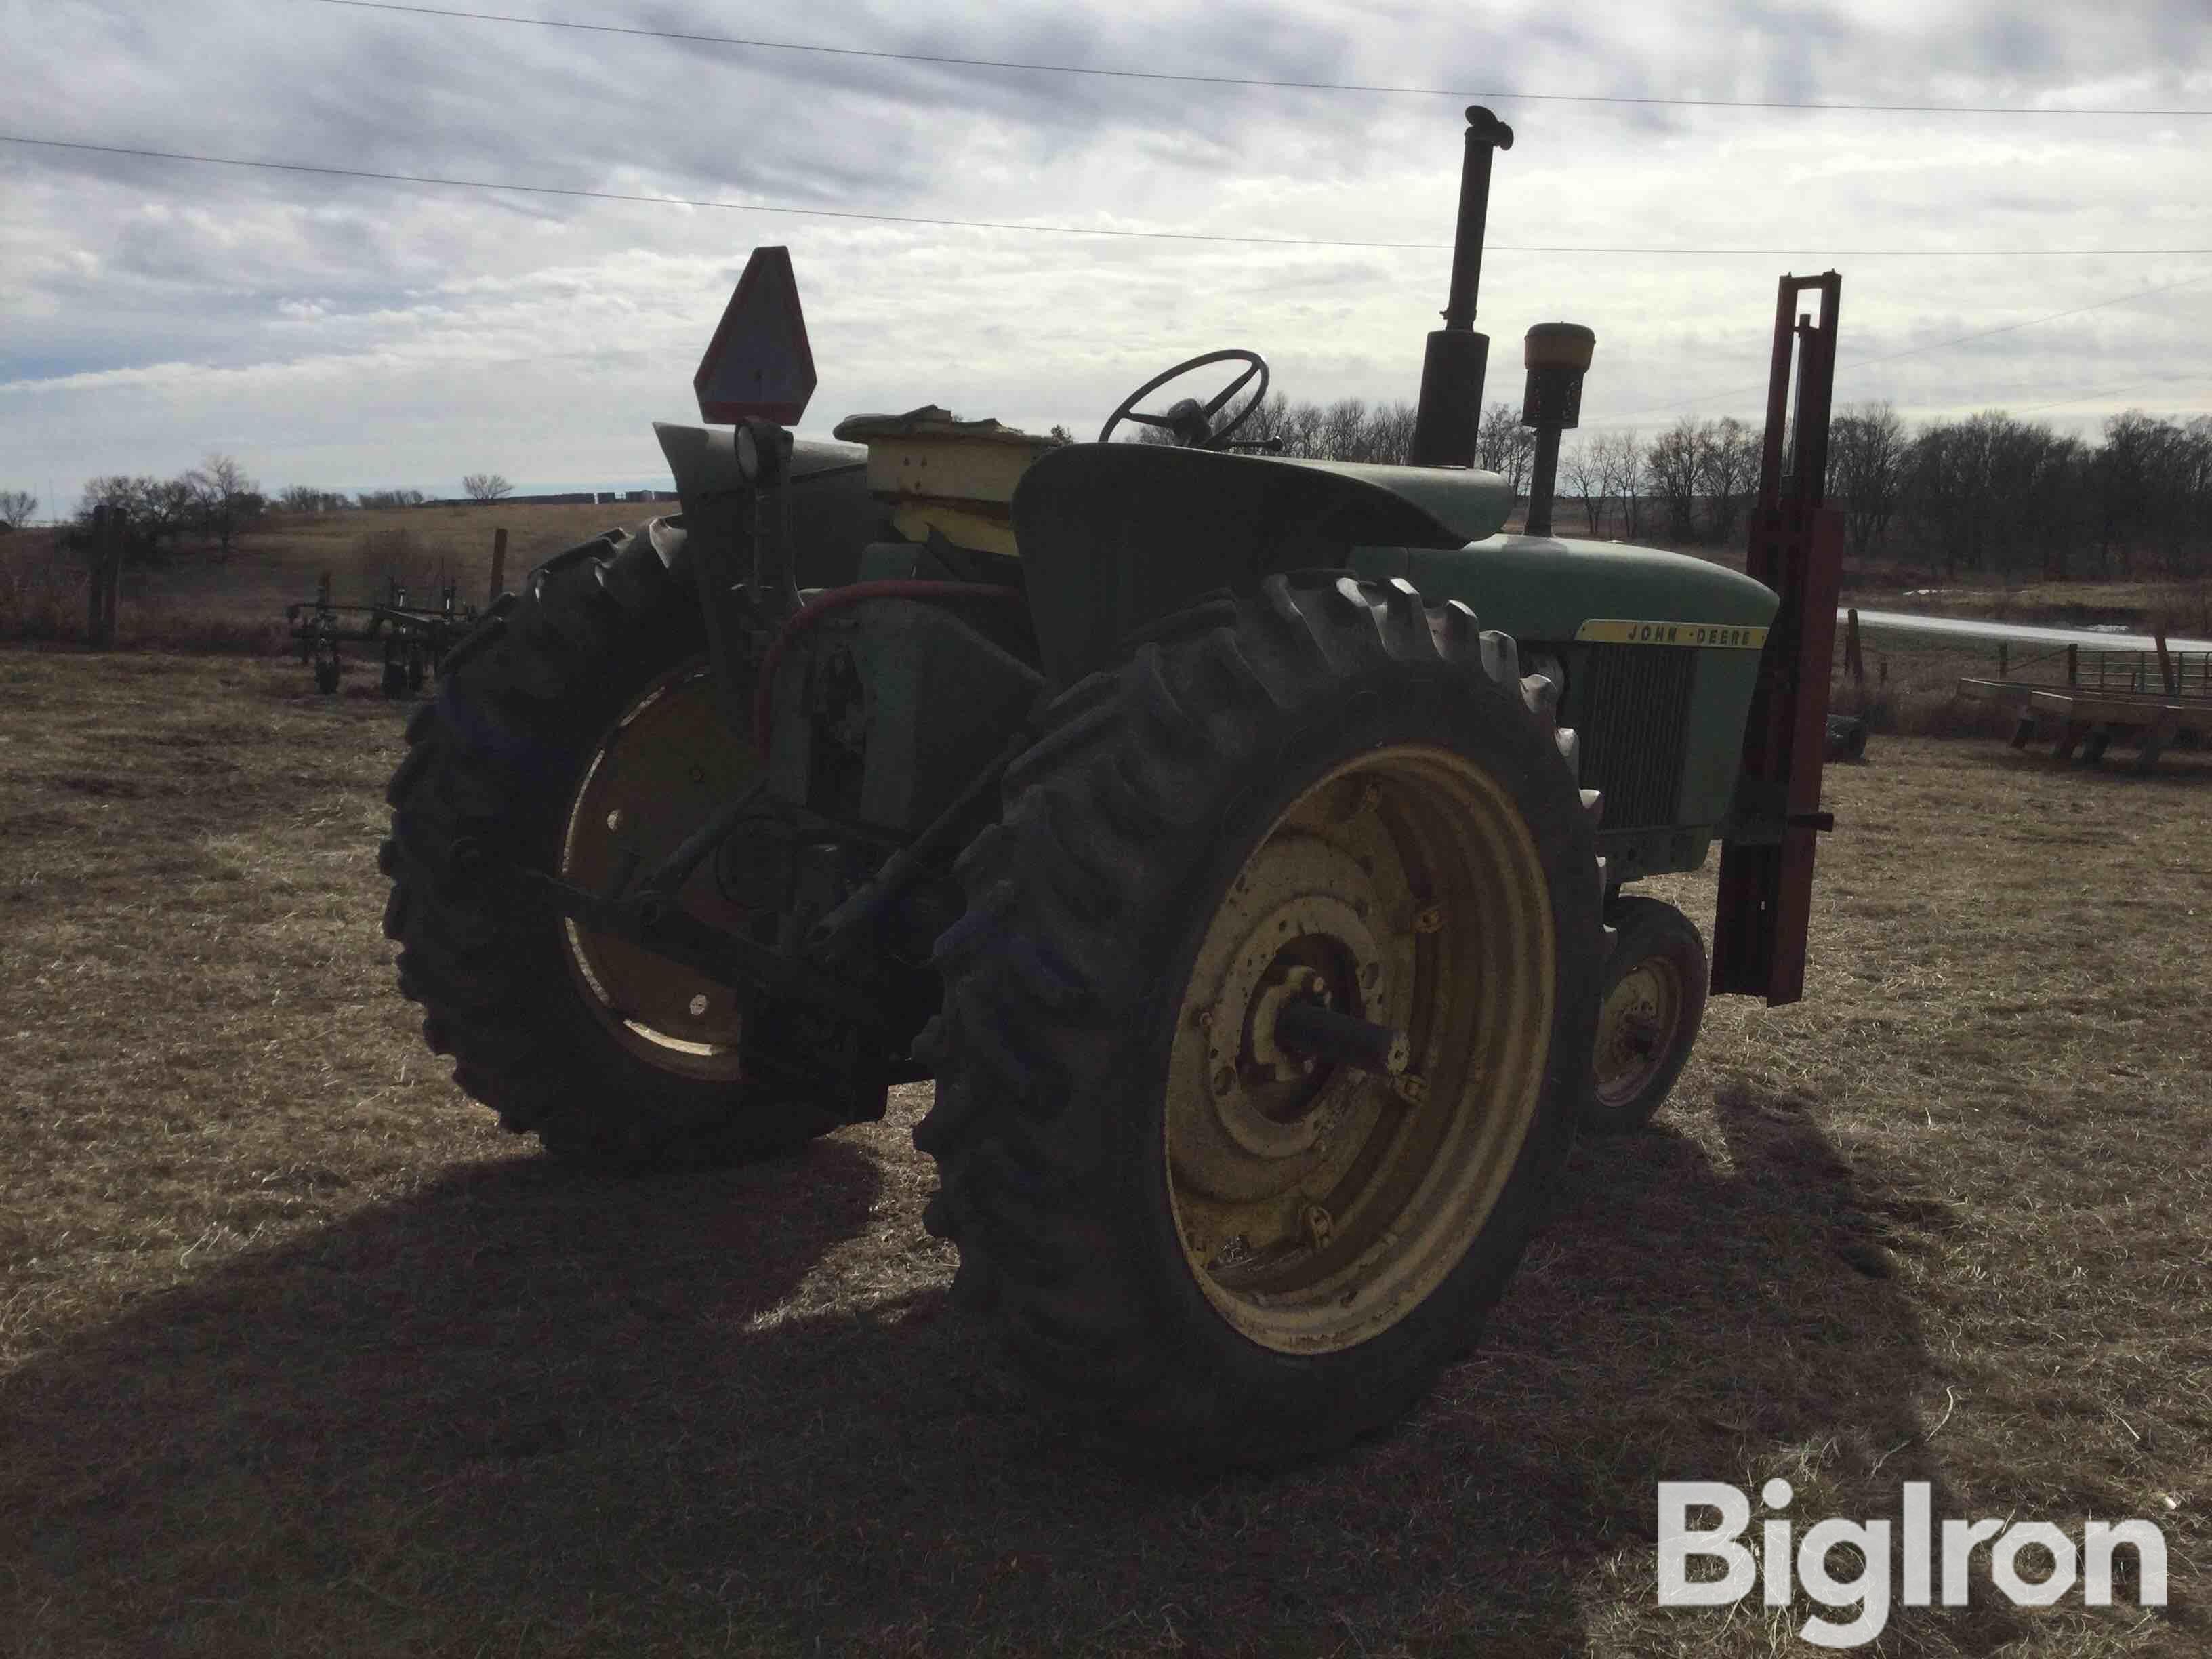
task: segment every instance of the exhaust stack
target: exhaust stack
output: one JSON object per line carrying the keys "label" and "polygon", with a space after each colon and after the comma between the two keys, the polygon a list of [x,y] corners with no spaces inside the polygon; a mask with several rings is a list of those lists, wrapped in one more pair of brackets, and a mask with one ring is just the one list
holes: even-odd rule
{"label": "exhaust stack", "polygon": [[1465,153],[1449,290],[1443,328],[1428,335],[1416,422],[1408,458],[1411,465],[1471,466],[1474,459],[1489,342],[1487,337],[1474,331],[1493,152],[1512,147],[1513,130],[1483,106],[1466,109]]}

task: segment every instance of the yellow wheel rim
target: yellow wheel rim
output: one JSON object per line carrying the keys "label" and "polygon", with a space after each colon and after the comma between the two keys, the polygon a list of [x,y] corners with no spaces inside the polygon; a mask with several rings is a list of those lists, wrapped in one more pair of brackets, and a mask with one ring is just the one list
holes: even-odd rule
{"label": "yellow wheel rim", "polygon": [[[1554,1008],[1554,929],[1541,860],[1510,796],[1484,769],[1448,750],[1410,746],[1378,750],[1341,765],[1304,791],[1261,838],[1217,904],[1183,993],[1170,1060],[1165,1127],[1171,1200],[1184,1258],[1209,1302],[1243,1335],[1274,1351],[1303,1354],[1340,1351],[1382,1334],[1418,1307],[1462,1261],[1492,1214],[1517,1162],[1540,1098]],[[1273,1042],[1273,1017],[1288,996],[1307,996],[1409,1036],[1413,1061],[1401,1079],[1285,1054]]]}
{"label": "yellow wheel rim", "polygon": [[1644,959],[1623,975],[1608,994],[1601,1011],[1595,1054],[1595,1092],[1601,1104],[1620,1108],[1635,1100],[1665,1066],[1675,1044],[1686,1001],[1681,977],[1674,963],[1660,956]]}
{"label": "yellow wheel rim", "polygon": [[[602,892],[628,862],[645,870],[669,854],[747,781],[755,767],[749,748],[734,741],[720,714],[710,668],[695,660],[663,677],[629,707],[604,739],[577,790],[566,824],[560,863],[563,879]],[[563,919],[568,964],[587,1005],[625,1050],[656,1068],[703,1081],[735,1081],[740,1074],[741,1015],[732,990],[672,962]],[[708,858],[676,896],[678,908],[706,924],[745,932],[757,917],[723,892],[716,858]]]}

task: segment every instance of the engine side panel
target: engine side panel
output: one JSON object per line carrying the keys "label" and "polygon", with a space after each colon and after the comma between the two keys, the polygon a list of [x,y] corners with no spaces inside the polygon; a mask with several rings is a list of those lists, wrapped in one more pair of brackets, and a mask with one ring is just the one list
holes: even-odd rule
{"label": "engine side panel", "polygon": [[917,833],[951,804],[1006,744],[1034,705],[1042,678],[987,634],[942,606],[886,597],[860,605],[814,626],[780,664],[774,696],[775,721],[769,766],[772,792],[785,802],[896,839]]}
{"label": "engine side panel", "polygon": [[1360,548],[1353,566],[1369,577],[1404,576],[1431,600],[1460,599],[1475,611],[1484,624],[1513,634],[1531,665],[1555,665],[1564,681],[1561,720],[1581,733],[1584,781],[1607,796],[1600,842],[1615,880],[1700,866],[1733,801],[1746,719],[1777,597],[1762,585],[1715,564],[1662,550],[1563,538],[1498,536],[1455,550]]}

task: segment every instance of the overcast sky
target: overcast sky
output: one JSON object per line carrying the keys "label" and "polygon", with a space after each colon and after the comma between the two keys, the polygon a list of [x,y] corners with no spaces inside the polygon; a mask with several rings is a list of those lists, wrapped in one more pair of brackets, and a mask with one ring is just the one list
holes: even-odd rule
{"label": "overcast sky", "polygon": [[[1778,274],[1843,271],[1841,403],[1886,398],[1912,420],[1996,406],[2081,431],[2128,406],[2185,416],[2212,410],[2212,115],[1910,114],[1547,101],[1516,94],[2212,111],[2212,5],[2206,0],[2113,0],[2098,8],[1954,0],[1478,6],[1420,0],[1012,3],[733,4],[733,0],[476,0],[483,10],[584,23],[1079,67],[1449,89],[1449,96],[1250,88],[980,68],[600,33],[294,0],[0,0],[11,73],[0,132],[32,138],[648,196],[1106,229],[1449,244],[1467,101],[1480,94],[1518,134],[1497,167],[1478,326],[1492,336],[1491,396],[1518,398],[1521,334],[1536,320],[1579,320],[1598,335],[1583,422],[1656,430],[1679,414],[1756,416]],[[790,246],[821,381],[801,430],[926,403],[1089,436],[1122,393],[1177,359],[1226,345],[1260,350],[1293,398],[1410,398],[1448,279],[1448,252],[1115,240],[444,188],[95,154],[0,143],[0,483],[69,507],[91,474],[179,471],[213,449],[236,456],[264,486],[458,488],[462,471],[495,469],[526,488],[635,486],[664,477],[650,422],[696,419],[690,377],[751,245]],[[1878,257],[1858,250],[2088,249],[2081,257]],[[1744,255],[1512,252],[1527,246],[1762,249]],[[2093,305],[2082,313],[1929,351],[1950,338]]]}

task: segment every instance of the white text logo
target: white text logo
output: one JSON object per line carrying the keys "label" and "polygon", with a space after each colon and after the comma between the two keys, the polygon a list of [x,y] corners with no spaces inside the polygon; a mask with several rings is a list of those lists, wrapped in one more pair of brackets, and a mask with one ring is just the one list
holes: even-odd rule
{"label": "white text logo", "polygon": [[[1849,1620],[1811,1616],[1797,1633],[1814,1645],[1845,1649],[1872,1640],[1886,1628],[1892,1606],[1891,1522],[1817,1521],[1793,1541],[1793,1522],[1778,1516],[1763,1521],[1757,1547],[1740,1540],[1751,1525],[1751,1502],[1743,1490],[1723,1482],[1661,1482],[1658,1490],[1658,1601],[1664,1607],[1715,1607],[1735,1603],[1759,1587],[1765,1607],[1788,1607],[1795,1584],[1824,1608],[1853,1611]],[[1929,1483],[1905,1484],[1896,1555],[1898,1604],[1911,1607],[1966,1605],[1971,1557],[1986,1545],[1990,1581],[2016,1606],[2051,1606],[2076,1589],[2087,1607],[2111,1606],[2115,1551],[2133,1551],[2140,1606],[2161,1607],[2166,1602],[2166,1548],[2161,1531],[2146,1520],[2086,1521],[2078,1540],[2049,1522],[1933,1520]],[[1767,1481],[1759,1494],[1770,1511],[1786,1510],[1794,1493],[1788,1481]],[[1830,1571],[1829,1553],[1849,1545],[1858,1556],[1856,1576],[1840,1579]],[[2048,1553],[2043,1577],[2030,1577],[2020,1554],[2033,1545]],[[1699,1557],[1722,1564],[1721,1576],[1691,1578],[1688,1563]],[[1692,1510],[1717,1511],[1717,1524],[1692,1527]]]}

